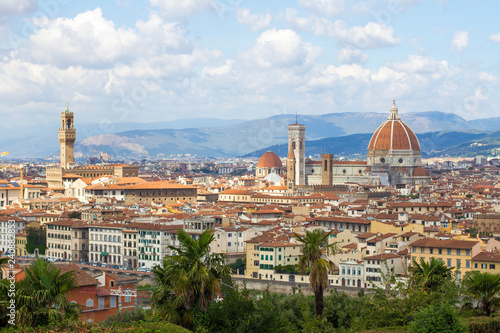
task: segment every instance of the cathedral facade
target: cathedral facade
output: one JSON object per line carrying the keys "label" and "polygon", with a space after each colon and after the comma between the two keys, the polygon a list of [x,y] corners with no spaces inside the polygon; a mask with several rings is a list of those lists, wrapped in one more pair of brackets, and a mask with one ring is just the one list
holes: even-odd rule
{"label": "cathedral facade", "polygon": [[288,179],[288,190],[292,191],[300,185],[316,185],[331,186],[350,182],[359,184],[382,185],[397,187],[402,187],[427,184],[429,180],[428,172],[422,166],[420,145],[415,133],[399,118],[398,109],[393,101],[388,120],[379,126],[372,136],[368,148],[366,161],[335,161],[333,154],[322,154],[321,161],[305,160],[305,125],[295,124],[288,126],[289,138],[289,152],[287,161]]}

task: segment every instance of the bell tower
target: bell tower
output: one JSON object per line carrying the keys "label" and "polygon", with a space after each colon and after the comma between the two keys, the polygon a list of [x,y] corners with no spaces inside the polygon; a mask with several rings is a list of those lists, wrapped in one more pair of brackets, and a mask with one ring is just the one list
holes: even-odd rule
{"label": "bell tower", "polygon": [[295,162],[295,168],[294,173],[295,181],[295,185],[305,185],[306,181],[305,180],[305,132],[306,126],[300,124],[296,123],[288,126],[288,143],[289,151],[292,151]]}
{"label": "bell tower", "polygon": [[74,145],[76,138],[76,130],[74,127],[74,117],[73,112],[69,111],[68,105],[64,112],[61,112],[61,126],[58,132],[58,136],[60,144],[60,162],[62,168],[68,168],[74,165]]}

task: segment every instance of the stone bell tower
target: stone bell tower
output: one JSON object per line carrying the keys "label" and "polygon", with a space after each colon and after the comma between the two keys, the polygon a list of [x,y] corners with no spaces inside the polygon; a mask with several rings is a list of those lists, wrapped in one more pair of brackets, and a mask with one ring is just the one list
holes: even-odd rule
{"label": "stone bell tower", "polygon": [[58,136],[60,144],[60,154],[61,152],[60,160],[62,168],[68,168],[74,165],[74,145],[76,138],[76,131],[74,127],[74,117],[73,112],[69,111],[68,105],[64,112],[61,112],[61,127],[58,132]]}

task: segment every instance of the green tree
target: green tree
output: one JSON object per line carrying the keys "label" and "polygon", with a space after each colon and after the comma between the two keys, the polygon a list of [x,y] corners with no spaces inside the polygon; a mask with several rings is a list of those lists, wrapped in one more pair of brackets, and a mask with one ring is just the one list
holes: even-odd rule
{"label": "green tree", "polygon": [[70,218],[81,219],[81,212],[75,211],[71,211],[73,212],[69,213],[68,217]]}
{"label": "green tree", "polygon": [[152,297],[152,304],[153,316],[157,318],[164,318],[173,323],[177,323],[189,328],[192,323],[192,311],[194,307],[205,311],[210,301],[215,299],[221,288],[221,280],[230,275],[230,268],[224,264],[226,258],[225,254],[210,253],[210,245],[214,238],[213,231],[209,229],[203,232],[197,240],[192,238],[188,233],[181,229],[177,233],[180,247],[168,246],[177,254],[164,259],[162,267],[156,267],[153,271],[158,288]]}
{"label": "green tree", "polygon": [[463,283],[463,292],[466,297],[465,304],[472,304],[477,301],[477,307],[484,315],[489,316],[500,304],[500,299],[499,295],[500,289],[500,275],[477,271],[471,271],[466,274]]}
{"label": "green tree", "polygon": [[303,244],[302,249],[303,254],[300,259],[298,268],[303,275],[306,271],[307,267],[310,267],[310,286],[314,293],[315,297],[316,316],[322,316],[324,304],[324,290],[328,284],[328,272],[332,271],[334,267],[333,262],[328,259],[327,256],[335,254],[337,249],[337,243],[328,244],[328,240],[332,232],[325,233],[322,229],[317,229],[313,231],[307,231],[305,235],[302,236],[295,234],[296,239]]}
{"label": "green tree", "polygon": [[[31,263],[31,265],[24,270],[26,277],[21,281],[16,283],[15,299],[16,303],[16,320],[18,324],[29,326],[47,325],[51,321],[56,321],[66,318],[75,319],[78,315],[78,305],[67,300],[66,294],[76,287],[76,280],[73,272],[69,272],[61,274],[61,270],[55,265],[42,259],[38,258]],[[6,293],[11,283],[7,280],[1,280],[1,290],[0,294],[2,305],[11,300]]]}
{"label": "green tree", "polygon": [[46,243],[46,232],[44,228],[39,228],[29,227],[27,231],[27,238],[26,251],[32,255],[37,248],[40,254],[44,255],[47,248]]}
{"label": "green tree", "polygon": [[432,258],[428,263],[421,257],[418,263],[414,258],[412,264],[409,269],[410,277],[410,282],[413,286],[420,287],[424,290],[430,291],[434,291],[452,278],[452,274],[451,273],[453,268],[446,267],[446,265],[442,261]]}
{"label": "green tree", "polygon": [[465,325],[461,323],[455,309],[449,304],[443,303],[445,304],[435,304],[423,308],[416,313],[414,319],[410,324],[410,333],[433,333],[437,332],[444,333],[466,333],[467,329]]}

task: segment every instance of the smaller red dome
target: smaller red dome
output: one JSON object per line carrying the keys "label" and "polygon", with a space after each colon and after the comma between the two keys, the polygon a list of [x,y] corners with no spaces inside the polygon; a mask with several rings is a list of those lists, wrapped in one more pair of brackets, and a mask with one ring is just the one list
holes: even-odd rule
{"label": "smaller red dome", "polygon": [[429,176],[428,172],[425,168],[418,166],[420,167],[415,168],[414,173],[413,171],[413,176],[416,177],[427,177]]}
{"label": "smaller red dome", "polygon": [[271,151],[268,151],[262,155],[258,162],[257,167],[258,168],[282,168],[282,163],[280,159],[275,153]]}

